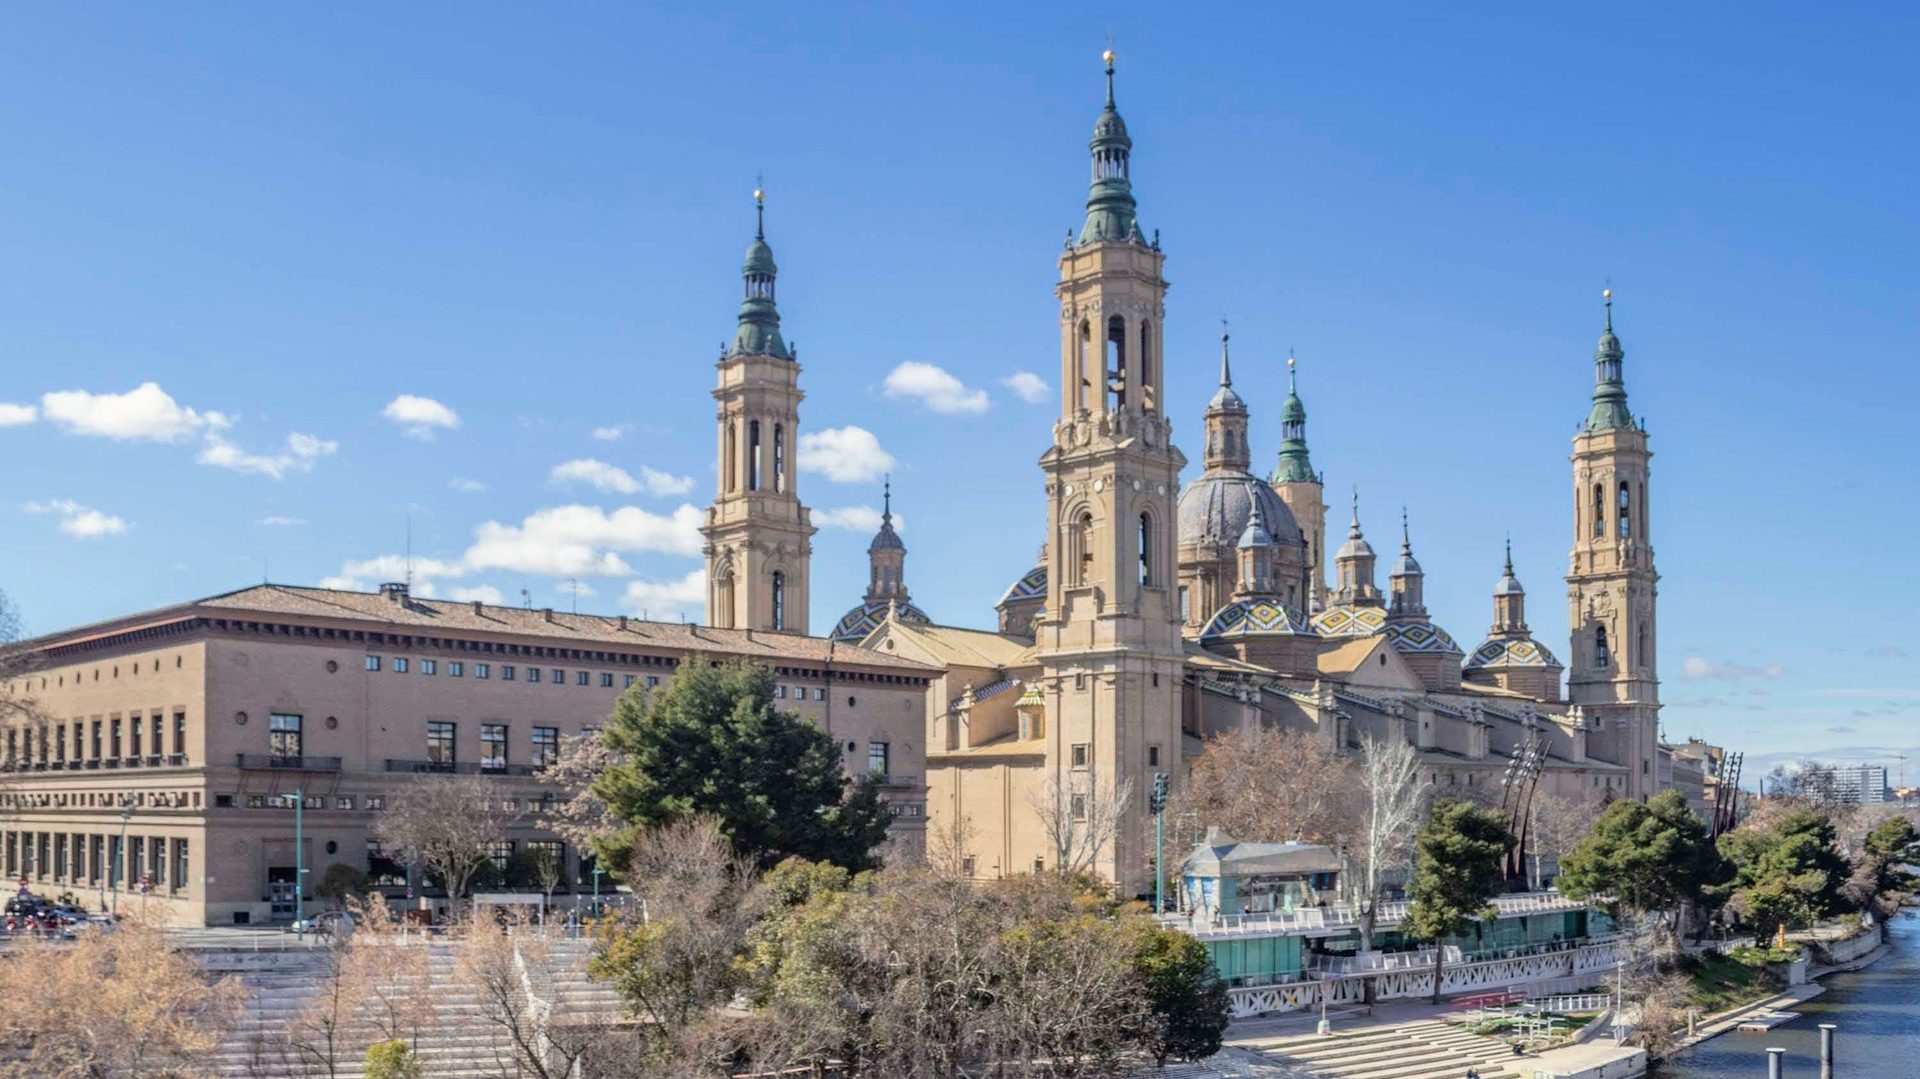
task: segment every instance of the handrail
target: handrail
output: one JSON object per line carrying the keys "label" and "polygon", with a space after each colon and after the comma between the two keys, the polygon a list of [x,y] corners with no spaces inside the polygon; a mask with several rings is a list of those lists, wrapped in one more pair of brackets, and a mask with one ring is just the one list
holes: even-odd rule
{"label": "handrail", "polygon": [[334,772],[341,771],[342,757],[294,756],[240,753],[238,757],[238,767],[245,769]]}

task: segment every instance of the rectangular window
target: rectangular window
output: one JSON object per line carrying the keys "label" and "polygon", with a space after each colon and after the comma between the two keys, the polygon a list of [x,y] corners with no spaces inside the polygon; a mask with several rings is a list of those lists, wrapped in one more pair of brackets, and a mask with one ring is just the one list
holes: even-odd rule
{"label": "rectangular window", "polygon": [[257,809],[266,807],[266,796],[263,794],[255,793],[246,795],[245,807],[249,809]]}
{"label": "rectangular window", "polygon": [[448,675],[451,677],[462,677],[464,674],[464,664],[460,661],[450,661],[448,664]]}
{"label": "rectangular window", "polygon": [[813,691],[813,700],[818,701],[825,701],[826,692],[824,687],[815,687]]}
{"label": "rectangular window", "polygon": [[502,680],[509,681],[515,680],[515,674],[516,670],[513,665],[502,665],[501,672]]}
{"label": "rectangular window", "polygon": [[646,680],[646,684],[649,689],[656,688],[660,685],[660,679],[656,676],[647,676]]}
{"label": "rectangular window", "polygon": [[1070,795],[1070,818],[1075,821],[1085,821],[1087,816],[1087,796],[1083,793],[1075,792]]}
{"label": "rectangular window", "polygon": [[130,888],[138,889],[146,872],[145,861],[145,839],[141,836],[132,836],[129,841],[128,861],[126,868],[126,883]]}
{"label": "rectangular window", "polygon": [[608,672],[602,672],[599,677],[599,685],[603,688],[609,688],[613,686],[614,677],[612,673]]}
{"label": "rectangular window", "polygon": [[302,716],[294,714],[272,713],[269,718],[269,748],[272,758],[277,761],[295,760],[303,756]]}
{"label": "rectangular window", "polygon": [[423,675],[432,675],[436,674],[437,668],[437,661],[430,659],[422,659],[420,666],[420,670]]}
{"label": "rectangular window", "polygon": [[514,842],[510,840],[500,840],[489,843],[488,856],[496,870],[504,872],[513,854]]}
{"label": "rectangular window", "polygon": [[184,712],[175,712],[174,717],[174,727],[172,753],[183,756],[186,752],[186,717]]}
{"label": "rectangular window", "polygon": [[121,757],[123,748],[122,737],[122,720],[113,718],[110,722],[110,739],[111,757],[117,759]]}
{"label": "rectangular window", "polygon": [[871,741],[868,747],[868,770],[872,775],[883,777],[889,774],[890,752],[890,744],[883,741]]}
{"label": "rectangular window", "polygon": [[484,663],[476,663],[474,666],[474,676],[479,679],[489,679],[491,673],[490,664]]}
{"label": "rectangular window", "polygon": [[508,763],[508,728],[506,724],[484,723],[480,727],[481,755],[481,766],[484,771],[505,771]]}
{"label": "rectangular window", "polygon": [[[582,686],[590,685],[591,681],[591,672],[582,670],[576,672],[575,677],[576,684]],[[607,685],[611,683],[611,679],[608,675]]]}
{"label": "rectangular window", "polygon": [[66,726],[62,724],[55,730],[55,760],[64,762],[66,758]]}
{"label": "rectangular window", "polygon": [[367,655],[365,659],[364,669],[368,671],[379,671],[382,667],[382,662],[381,657],[374,655]]}
{"label": "rectangular window", "polygon": [[163,753],[163,717],[156,713],[150,717],[151,739],[149,754],[157,757]]}
{"label": "rectangular window", "polygon": [[409,660],[404,657],[395,657],[392,662],[392,671],[395,673],[407,673],[409,670]]}
{"label": "rectangular window", "polygon": [[624,677],[624,681],[623,686],[629,688],[634,685],[637,678],[637,676],[632,674],[626,674]]}
{"label": "rectangular window", "polygon": [[175,838],[172,844],[172,850],[174,870],[172,876],[172,889],[176,891],[183,890],[187,887],[189,879],[189,841],[184,838]]}
{"label": "rectangular window", "polygon": [[532,730],[532,763],[536,768],[552,764],[559,758],[559,731],[557,727],[545,726],[534,726]]}
{"label": "rectangular window", "polygon": [[551,681],[555,684],[565,684],[565,670],[556,668],[551,670]]}
{"label": "rectangular window", "polygon": [[98,761],[102,756],[102,737],[103,723],[99,720],[93,720],[91,734],[91,758]]}
{"label": "rectangular window", "polygon": [[1070,752],[1071,767],[1078,769],[1086,769],[1089,764],[1089,747],[1087,743],[1072,744]]}
{"label": "rectangular window", "polygon": [[384,796],[380,795],[367,795],[364,800],[364,808],[369,811],[378,811],[384,809]]}
{"label": "rectangular window", "polygon": [[785,699],[787,695],[787,687],[783,684],[776,684],[774,691],[774,697],[777,699]]}
{"label": "rectangular window", "polygon": [[155,891],[166,887],[168,878],[168,861],[166,855],[166,841],[161,837],[153,837],[150,842],[151,850],[151,862],[152,886]]}
{"label": "rectangular window", "polygon": [[455,761],[457,724],[446,721],[430,721],[427,725],[427,743],[428,759],[431,764],[445,767],[450,770]]}
{"label": "rectangular window", "polygon": [[338,796],[335,800],[335,810],[350,811],[354,809],[355,801],[353,796]]}
{"label": "rectangular window", "polygon": [[537,683],[541,681],[542,673],[540,668],[530,666],[526,670],[526,681],[530,683]]}
{"label": "rectangular window", "polygon": [[1160,763],[1160,747],[1156,745],[1150,745],[1147,749],[1147,763],[1149,767],[1158,768]]}
{"label": "rectangular window", "polygon": [[90,884],[98,884],[103,879],[104,861],[104,852],[103,835],[93,835],[89,837],[88,880]]}

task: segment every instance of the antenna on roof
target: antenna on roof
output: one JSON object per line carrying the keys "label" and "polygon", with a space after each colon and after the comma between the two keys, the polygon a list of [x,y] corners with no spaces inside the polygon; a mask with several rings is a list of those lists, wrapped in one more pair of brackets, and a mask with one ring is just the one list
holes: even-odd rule
{"label": "antenna on roof", "polygon": [[530,589],[523,587],[519,590],[523,600],[523,608],[530,610],[531,608]]}
{"label": "antenna on roof", "polygon": [[572,593],[572,604],[571,609],[572,613],[577,614],[579,589],[578,578],[570,578],[570,590]]}

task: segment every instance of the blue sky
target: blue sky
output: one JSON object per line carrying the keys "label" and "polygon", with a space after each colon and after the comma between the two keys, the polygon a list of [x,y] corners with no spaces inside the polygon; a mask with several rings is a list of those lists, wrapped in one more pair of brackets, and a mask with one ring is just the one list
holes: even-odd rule
{"label": "blue sky", "polygon": [[[823,435],[799,490],[823,521],[813,567],[816,632],[858,598],[881,454],[891,460],[915,598],[939,620],[984,626],[1000,589],[1034,562],[1044,512],[1036,463],[1054,411],[1056,249],[1081,217],[1104,39],[1112,32],[1143,220],[1169,252],[1169,412],[1190,451],[1215,371],[1219,317],[1233,319],[1237,384],[1254,406],[1257,461],[1272,466],[1287,350],[1297,349],[1314,456],[1337,508],[1355,483],[1377,547],[1407,504],[1435,618],[1468,643],[1485,633],[1503,536],[1510,531],[1537,633],[1563,652],[1569,437],[1587,409],[1603,282],[1614,284],[1632,406],[1652,432],[1666,728],[1764,752],[1882,752],[1920,742],[1912,421],[1920,162],[1908,54],[1920,20],[1910,6],[1637,5],[1531,10],[1447,6],[948,6],[932,11],[739,3],[664,7],[367,6],[296,10],[0,7],[0,397],[0,582],[40,631],[273,579],[380,581],[412,535],[418,575],[440,593],[567,607],[578,575],[581,610],[691,611],[689,523],[712,491],[712,359],[732,328],[755,174],[765,172],[785,329],[802,353],[805,429]],[[888,393],[888,376],[907,363],[936,366],[961,385],[943,395]],[[1049,383],[1033,403],[1006,381],[1024,370]]]}

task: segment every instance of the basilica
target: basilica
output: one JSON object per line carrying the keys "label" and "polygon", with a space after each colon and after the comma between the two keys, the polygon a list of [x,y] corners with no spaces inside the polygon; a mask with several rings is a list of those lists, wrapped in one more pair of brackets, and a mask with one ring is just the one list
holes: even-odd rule
{"label": "basilica", "polygon": [[[1222,335],[1217,389],[1200,417],[1199,472],[1181,483],[1188,461],[1164,412],[1164,250],[1139,223],[1129,169],[1133,143],[1115,103],[1112,55],[1107,56],[1105,103],[1094,125],[1085,224],[1059,254],[1060,407],[1039,459],[1045,515],[1039,563],[1008,586],[995,605],[992,631],[944,624],[913,603],[889,491],[864,594],[829,634],[846,657],[875,653],[925,669],[924,747],[927,826],[963,837],[965,867],[980,879],[1018,874],[1059,860],[1061,828],[1116,806],[1119,822],[1087,862],[1129,892],[1151,878],[1153,823],[1145,794],[1158,780],[1176,790],[1212,735],[1259,725],[1308,732],[1340,751],[1357,752],[1366,738],[1406,741],[1418,749],[1424,781],[1453,796],[1493,795],[1515,767],[1533,770],[1542,790],[1582,799],[1642,798],[1674,784],[1698,795],[1700,771],[1659,742],[1654,559],[1648,523],[1649,436],[1630,411],[1609,293],[1589,414],[1572,443],[1573,526],[1564,662],[1532,630],[1510,553],[1492,588],[1492,623],[1471,647],[1433,621],[1423,600],[1424,577],[1404,514],[1383,589],[1358,495],[1338,500],[1345,534],[1329,536],[1325,480],[1310,458],[1306,407],[1291,367],[1276,467],[1260,475],[1249,450],[1255,411],[1233,386],[1229,337]],[[794,485],[800,365],[779,331],[773,256],[762,227],[747,254],[738,332],[718,363],[719,489],[705,521],[709,623],[718,628],[805,633],[812,526]],[[948,616],[983,623],[985,610]]]}

